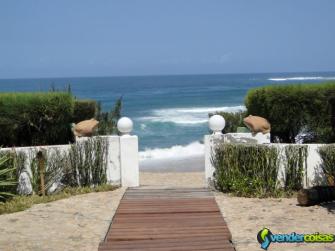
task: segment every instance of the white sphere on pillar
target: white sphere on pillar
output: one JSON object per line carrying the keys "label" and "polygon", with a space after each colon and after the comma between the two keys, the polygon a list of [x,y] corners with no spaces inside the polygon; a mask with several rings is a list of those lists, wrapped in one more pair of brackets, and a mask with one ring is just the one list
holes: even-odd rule
{"label": "white sphere on pillar", "polygon": [[225,126],[225,119],[220,115],[214,115],[210,117],[209,122],[209,127],[213,132],[215,134],[221,134],[221,133]]}
{"label": "white sphere on pillar", "polygon": [[119,131],[120,132],[124,135],[130,134],[131,130],[132,132],[133,127],[133,123],[131,119],[127,117],[123,117],[119,119],[117,123],[117,127]]}

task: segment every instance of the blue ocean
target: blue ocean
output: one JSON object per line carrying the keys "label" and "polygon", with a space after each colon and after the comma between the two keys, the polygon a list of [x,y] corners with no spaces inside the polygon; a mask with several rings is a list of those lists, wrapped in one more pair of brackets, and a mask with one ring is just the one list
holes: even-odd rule
{"label": "blue ocean", "polygon": [[248,90],[254,87],[272,84],[323,82],[329,80],[335,80],[335,72],[316,72],[312,73],[278,73],[256,74],[233,74],[197,75],[146,76],[112,77],[85,77],[30,79],[0,79],[0,92],[29,91],[39,91],[48,90],[52,86],[61,89],[70,84],[75,97],[93,99],[101,101],[104,110],[110,109],[119,97],[123,96],[123,107],[122,114],[134,120],[134,129],[133,134],[139,135],[139,145],[142,159],[166,157],[170,157],[176,154],[183,155],[202,153],[203,149],[201,142],[204,135],[208,133],[208,113],[218,111],[236,111],[245,109],[244,104],[244,98]]}

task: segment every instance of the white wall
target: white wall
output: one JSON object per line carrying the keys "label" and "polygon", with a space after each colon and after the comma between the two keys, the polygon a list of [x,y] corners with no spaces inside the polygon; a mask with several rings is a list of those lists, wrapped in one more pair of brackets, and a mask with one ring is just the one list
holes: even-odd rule
{"label": "white wall", "polygon": [[[121,185],[127,187],[139,186],[139,171],[138,148],[138,140],[137,136],[123,135],[125,136],[96,136],[106,139],[108,143],[107,162],[106,175],[107,173],[107,183],[115,185]],[[27,157],[24,164],[24,170],[21,174],[19,180],[19,192],[22,194],[30,194],[32,190],[29,178],[31,174],[30,165],[30,160],[34,158],[37,152],[41,151],[45,151],[47,155],[52,154],[53,151],[69,151],[71,144],[66,145],[41,146],[27,147],[5,148],[0,149],[1,152],[12,151],[19,153],[23,152]],[[89,138],[79,138],[77,142],[79,143],[88,139]],[[27,156],[33,157],[31,159]],[[53,187],[54,190],[56,187]]]}
{"label": "white wall", "polygon": [[[322,185],[326,184],[326,179],[323,173],[321,166],[322,161],[320,156],[318,153],[318,148],[323,145],[319,144],[300,144],[303,145],[307,145],[308,147],[307,160],[304,167],[303,187],[306,188],[311,187],[317,185]],[[221,134],[223,135],[206,135],[204,140],[205,144],[205,175],[207,182],[208,186],[211,186],[213,182],[213,175],[215,168],[211,162],[212,154],[215,149],[216,145],[223,143],[245,143],[244,140],[251,135],[246,135],[246,137],[242,137],[238,134],[235,140],[230,139],[236,135],[232,134],[229,136]],[[264,142],[263,140],[267,139],[266,135],[264,138],[260,137],[258,141],[248,143],[265,143],[269,146],[273,146],[277,147],[280,151],[280,160],[278,174],[278,179],[279,185],[282,185],[285,178],[285,171],[283,163],[285,156],[283,149],[290,144],[275,144]],[[239,139],[243,140],[242,142]]]}

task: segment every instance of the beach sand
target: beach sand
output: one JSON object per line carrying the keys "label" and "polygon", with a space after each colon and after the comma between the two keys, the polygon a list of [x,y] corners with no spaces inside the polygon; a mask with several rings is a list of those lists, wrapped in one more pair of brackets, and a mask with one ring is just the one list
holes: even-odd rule
{"label": "beach sand", "polygon": [[[317,232],[324,233],[335,233],[335,203],[324,206],[303,207],[297,206],[296,198],[281,198],[277,199],[271,198],[263,199],[236,197],[218,192],[214,192],[216,200],[233,236],[233,242],[237,251],[257,251],[262,250],[256,238],[257,234],[263,227],[267,227],[274,233],[313,233]],[[170,172],[166,173],[150,172],[140,172],[140,182],[142,186],[154,186],[191,187],[204,187],[205,183],[204,172]],[[335,250],[335,243],[325,244],[321,243],[305,244],[307,243],[295,244],[284,244],[272,243],[268,250],[306,251]]]}
{"label": "beach sand", "polygon": [[[283,198],[275,199],[271,198],[265,199],[235,197],[220,193],[216,193],[216,199],[218,204],[232,234],[233,238],[233,242],[237,251],[257,251],[261,250],[260,245],[257,241],[256,237],[258,232],[264,227],[270,229],[273,234],[290,234],[294,232],[301,234],[312,234],[316,232],[335,234],[335,202],[326,206],[298,207],[296,198]],[[290,251],[335,250],[335,243],[315,243],[311,244],[303,243],[271,243],[268,250],[275,251],[285,250]]]}
{"label": "beach sand", "polygon": [[140,185],[146,187],[150,186],[165,187],[205,187],[205,178],[203,172],[164,172],[158,173],[160,172],[140,172]]}
{"label": "beach sand", "polygon": [[[124,188],[109,192],[95,193],[75,196],[70,198],[44,204],[35,205],[26,211],[0,216],[0,250],[35,250],[96,250],[99,243],[104,237],[120,200],[125,190]],[[244,198],[232,196],[214,191],[216,200],[232,234],[236,251],[257,251],[262,250],[256,238],[257,234],[263,227],[267,227],[274,233],[313,233],[317,232],[324,233],[335,233],[335,203],[324,206],[300,207],[296,205],[296,198],[268,199]],[[140,184],[145,187],[205,187],[204,172],[158,172],[140,172]],[[335,250],[335,243],[325,244],[320,243],[312,244],[284,244],[272,243],[268,249],[272,251],[286,250],[290,251]]]}
{"label": "beach sand", "polygon": [[73,251],[77,250],[86,251],[90,251],[97,250],[99,244],[104,238],[120,201],[124,193],[125,189],[121,188],[113,191],[86,194],[74,196],[69,198],[47,203],[34,205],[25,211],[9,214],[0,215],[0,251],[6,251]]}

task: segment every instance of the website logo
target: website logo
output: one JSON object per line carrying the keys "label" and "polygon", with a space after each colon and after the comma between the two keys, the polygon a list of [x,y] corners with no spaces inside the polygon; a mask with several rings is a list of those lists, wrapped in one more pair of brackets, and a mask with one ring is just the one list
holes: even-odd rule
{"label": "website logo", "polygon": [[267,250],[271,243],[301,243],[303,242],[308,243],[333,243],[335,240],[335,236],[334,234],[322,233],[317,232],[312,234],[300,234],[293,232],[289,234],[274,234],[267,228],[263,228],[262,230],[258,232],[257,237],[258,242],[261,244],[261,248],[265,250]]}
{"label": "website logo", "polygon": [[258,242],[261,244],[261,248],[265,250],[267,250],[267,249],[271,243],[271,238],[272,234],[270,230],[267,228],[263,228],[262,230],[258,232],[257,237]]}

